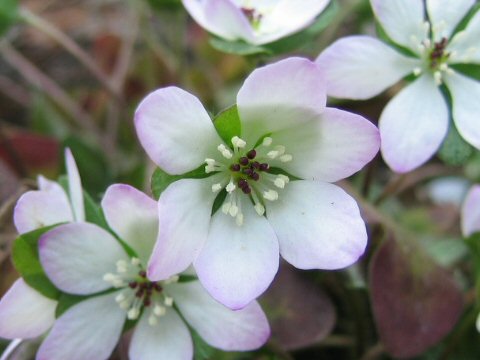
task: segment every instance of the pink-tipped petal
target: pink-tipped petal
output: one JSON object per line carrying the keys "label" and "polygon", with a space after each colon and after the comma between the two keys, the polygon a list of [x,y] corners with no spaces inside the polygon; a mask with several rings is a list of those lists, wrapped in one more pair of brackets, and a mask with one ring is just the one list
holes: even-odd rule
{"label": "pink-tipped petal", "polygon": [[182,315],[185,319],[207,343],[217,348],[227,351],[244,351],[256,349],[263,345],[267,340],[270,334],[270,329],[267,318],[258,303],[254,301],[241,310],[233,311],[214,300],[197,281],[192,282],[172,284],[166,289],[173,298]]}
{"label": "pink-tipped petal", "polygon": [[370,0],[372,8],[376,17],[389,37],[398,44],[410,48],[413,52],[418,53],[418,47],[428,36],[428,29],[425,25],[424,6],[423,1],[413,0]]}
{"label": "pink-tipped petal", "polygon": [[478,81],[455,72],[453,75],[449,75],[444,79],[452,97],[453,106],[452,113],[454,122],[460,134],[465,140],[478,149],[480,149],[480,124],[479,120],[480,108],[480,82]]}
{"label": "pink-tipped petal", "polygon": [[265,291],[272,281],[278,269],[279,257],[278,241],[272,228],[265,217],[257,215],[250,201],[244,197],[241,207],[244,217],[244,223],[240,226],[236,224],[236,219],[224,213],[220,210],[213,216],[207,240],[194,265],[201,283],[214,298],[223,304],[235,310],[243,308]]}
{"label": "pink-tipped petal", "polygon": [[480,232],[480,185],[474,185],[468,193],[465,199],[462,209],[462,223],[461,221],[462,232],[465,237],[469,236],[476,232]]}
{"label": "pink-tipped petal", "polygon": [[50,280],[62,291],[74,294],[87,295],[102,291],[110,288],[111,284],[103,279],[105,274],[115,272],[117,260],[129,260],[127,255],[119,243],[110,233],[95,225],[87,223],[73,223],[59,226],[42,235],[39,241],[39,256],[43,267]]}
{"label": "pink-tipped petal", "polygon": [[148,267],[148,275],[150,279],[155,280],[166,279],[187,269],[195,259],[202,248],[207,237],[213,203],[216,195],[211,190],[211,179],[184,179],[174,182],[161,194],[158,204],[159,227],[160,231]]}
{"label": "pink-tipped petal", "polygon": [[158,217],[157,202],[152,199],[140,191],[128,185],[120,184],[115,184],[108,188],[102,201],[102,207],[108,224],[117,235],[137,252],[137,254],[144,264],[146,264],[152,252],[158,233]]}
{"label": "pink-tipped petal", "polygon": [[57,302],[42,295],[27,285],[23,279],[18,279],[2,298],[0,302],[0,338],[12,339],[17,338],[34,338],[39,336],[46,332],[52,325],[55,319],[55,310]]}
{"label": "pink-tipped petal", "polygon": [[380,145],[380,138],[378,130],[374,125],[364,118],[355,114],[332,108],[328,108],[315,119],[303,125],[271,134],[274,144],[281,144],[286,146],[286,151],[293,156],[293,161],[278,164],[280,167],[291,174],[304,179],[334,182],[349,176],[363,168],[369,162],[373,159],[378,152]]}
{"label": "pink-tipped petal", "polygon": [[381,148],[382,155],[387,164],[396,172],[404,173],[413,170],[430,159],[440,146],[448,131],[448,110],[446,102],[431,76],[423,75],[405,88],[388,103],[380,118],[379,127],[382,141]]}
{"label": "pink-tipped petal", "polygon": [[191,336],[186,325],[178,315],[175,310],[171,308],[167,308],[166,313],[158,319],[158,323],[152,326],[148,322],[148,317],[152,310],[145,310],[139,322],[136,326],[130,345],[129,356],[130,360],[156,360],[161,359],[184,360],[191,360],[193,357],[193,345]]}
{"label": "pink-tipped petal", "polygon": [[327,94],[334,97],[360,100],[374,97],[410,73],[421,64],[420,60],[402,55],[391,47],[370,36],[349,36],[338,40],[324,50],[315,61],[325,74],[327,85]]}
{"label": "pink-tipped petal", "polygon": [[426,2],[429,19],[432,25],[433,36],[435,41],[441,41],[442,38],[450,38],[454,30],[470,9],[475,4],[475,0],[455,0],[455,6],[452,6],[451,0],[427,0]]}
{"label": "pink-tipped petal", "polygon": [[250,75],[245,81],[237,96],[237,104],[242,126],[242,133],[246,140],[255,142],[265,134],[298,125],[307,122],[323,111],[326,103],[325,84],[325,78],[317,65],[309,60],[301,58],[289,58],[255,70]]}
{"label": "pink-tipped petal", "polygon": [[367,236],[365,224],[360,215],[358,206],[354,199],[336,185],[321,182],[307,181],[294,181],[289,183],[278,199],[267,207],[267,217],[279,238],[281,255],[290,263],[299,269],[337,269],[346,267],[356,262],[363,253],[367,243]]}
{"label": "pink-tipped petal", "polygon": [[80,360],[103,359],[108,359],[119,339],[126,317],[125,311],[121,309],[115,301],[115,297],[118,292],[114,292],[106,295],[90,298],[75,305],[64,313],[61,317],[56,320],[52,329],[38,351],[36,360]]}
{"label": "pink-tipped petal", "polygon": [[76,163],[71,151],[67,148],[65,151],[65,157],[67,173],[68,177],[69,189],[69,194],[75,219],[77,222],[81,222],[85,221],[85,211],[84,206],[83,191],[80,177]]}
{"label": "pink-tipped petal", "polygon": [[315,19],[326,7],[331,0],[302,0],[301,2],[289,0],[279,0],[273,7],[272,11],[265,14],[261,19],[257,32],[257,36],[255,40],[255,44],[265,44],[297,32],[309,26]]}
{"label": "pink-tipped petal", "polygon": [[216,148],[222,141],[216,132],[209,116],[200,101],[194,96],[176,87],[169,87],[155,91],[147,96],[138,107],[135,114],[135,124],[138,137],[145,150],[152,160],[165,171],[171,174],[182,174],[198,167],[204,162],[205,158],[210,157],[217,152]]}
{"label": "pink-tipped petal", "polygon": [[183,4],[186,9],[196,22],[208,31],[218,36],[228,40],[235,40],[242,39],[248,42],[253,42],[254,38],[253,30],[248,20],[239,7],[234,4],[231,0],[182,0]]}
{"label": "pink-tipped petal", "polygon": [[28,232],[47,226],[61,223],[74,221],[73,214],[67,196],[63,190],[59,191],[40,191],[29,191],[22,195],[17,202],[14,212],[14,223],[18,232],[21,234]]}

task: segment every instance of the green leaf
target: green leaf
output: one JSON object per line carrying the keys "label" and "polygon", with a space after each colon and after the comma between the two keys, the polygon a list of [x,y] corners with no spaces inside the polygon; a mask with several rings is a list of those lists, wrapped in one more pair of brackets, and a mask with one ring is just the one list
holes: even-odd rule
{"label": "green leaf", "polygon": [[57,299],[61,292],[53,285],[46,275],[39,261],[38,246],[38,241],[41,235],[42,235],[60,224],[55,224],[57,225],[48,226],[20,235],[14,242],[12,250],[12,258],[15,267],[27,284],[45,296],[52,299]]}
{"label": "green leaf", "polygon": [[179,278],[178,282],[181,283],[189,282],[193,281],[197,281],[198,279],[198,277],[194,275],[180,275]]}
{"label": "green leaf", "polygon": [[0,36],[4,34],[19,18],[18,9],[19,7],[18,0],[0,0]]}
{"label": "green leaf", "polygon": [[165,172],[161,169],[157,168],[154,172],[151,179],[151,186],[152,192],[155,198],[158,199],[163,191],[172,183],[176,181],[181,179],[188,178],[201,179],[210,176],[210,174],[205,173],[205,165],[203,164],[196,169],[184,174],[180,175],[172,175]]}
{"label": "green leaf", "polygon": [[270,50],[262,46],[255,45],[249,44],[245,42],[240,40],[236,41],[230,41],[226,40],[216,37],[212,37],[209,41],[211,46],[220,51],[230,54],[234,54],[244,56],[251,55],[266,54],[270,54]]}
{"label": "green leaf", "polygon": [[446,164],[451,165],[464,165],[473,153],[473,147],[464,140],[460,135],[456,129],[455,126],[451,126],[449,132],[440,149],[438,155]]}
{"label": "green leaf", "polygon": [[84,199],[85,213],[86,221],[97,225],[105,229],[109,230],[109,227],[107,223],[102,209],[92,198],[85,190],[83,193]]}
{"label": "green leaf", "polygon": [[180,0],[147,0],[147,1],[153,9],[158,10],[156,11],[169,10],[174,10],[179,9],[183,6],[182,5]]}
{"label": "green leaf", "polygon": [[231,139],[235,136],[241,136],[241,124],[238,112],[237,106],[233,105],[216,115],[213,122],[216,129],[219,135],[224,141],[228,146],[232,146]]}

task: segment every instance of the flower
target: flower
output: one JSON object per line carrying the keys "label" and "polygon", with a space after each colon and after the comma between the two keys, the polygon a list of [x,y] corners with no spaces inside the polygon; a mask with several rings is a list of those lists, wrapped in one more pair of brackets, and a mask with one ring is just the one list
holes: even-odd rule
{"label": "flower", "polygon": [[151,281],[146,277],[145,266],[154,244],[158,230],[157,203],[131,186],[117,184],[108,188],[102,203],[107,222],[123,242],[123,246],[112,234],[96,225],[87,223],[76,223],[61,225],[42,235],[39,241],[39,256],[46,273],[51,280],[60,290],[70,294],[90,296],[71,307],[56,320],[52,329],[42,344],[37,355],[37,360],[76,359],[101,359],[108,358],[118,341],[127,320],[137,321],[134,329],[129,351],[129,358],[133,360],[164,359],[191,359],[193,355],[192,340],[184,319],[211,345],[226,350],[249,350],[261,346],[269,336],[270,330],[264,313],[256,302],[239,312],[234,312],[213,300],[196,280],[180,283],[177,274],[161,282]]}
{"label": "flower", "polygon": [[[326,99],[323,75],[316,64],[306,59],[290,58],[256,70],[247,78],[237,96],[238,113],[242,130],[227,143],[219,137],[206,111],[196,97],[176,87],[163,88],[148,95],[139,106],[135,115],[136,130],[141,143],[152,160],[169,174],[182,174],[205,164],[206,179],[181,179],[171,184],[159,197],[160,233],[148,269],[149,277],[155,280],[165,279],[187,268],[192,262],[203,285],[217,300],[234,309],[242,308],[267,288],[277,271],[280,252],[287,261],[300,269],[337,269],[353,264],[364,251],[367,239],[365,227],[356,202],[339,187],[330,183],[344,178],[359,170],[375,156],[379,147],[378,129],[360,116],[332,108],[325,108]],[[212,205],[223,188],[227,195],[219,211],[212,215]]]}
{"label": "flower", "polygon": [[299,31],[309,26],[328,4],[330,0],[304,0],[300,1],[284,0],[263,0],[259,1],[243,0],[182,0],[185,7],[195,21],[208,31],[227,40],[243,40],[251,44],[260,45],[272,42],[281,38]]}
{"label": "flower", "polygon": [[[60,185],[41,176],[37,177],[39,190],[29,191],[22,195],[16,205],[14,213],[14,222],[18,232],[22,234],[47,226],[65,222],[81,221],[85,220],[82,190],[78,169],[70,149],[65,149],[65,155],[69,189],[69,196]],[[9,339],[22,338],[34,338],[40,336],[53,325],[55,318],[55,309],[57,305],[57,301],[48,298],[29,286],[23,279],[18,279],[3,297],[0,302],[0,337]]]}
{"label": "flower", "polygon": [[458,0],[453,7],[450,0],[426,0],[426,17],[423,2],[415,0],[371,0],[371,5],[378,20],[387,34],[392,40],[410,51],[413,56],[405,56],[395,49],[370,36],[349,36],[336,41],[321,53],[316,61],[325,70],[328,94],[335,97],[354,99],[368,99],[378,94],[407,75],[412,74],[417,78],[390,101],[381,115],[379,125],[382,141],[381,152],[388,165],[396,172],[407,172],[416,168],[431,158],[440,146],[447,133],[449,125],[449,109],[439,86],[445,84],[451,96],[453,121],[460,134],[468,142],[480,150],[480,127],[478,123],[480,83],[456,70],[456,64],[480,63],[480,48],[477,43],[480,32],[480,11],[473,16],[464,30],[456,31],[458,25],[474,4],[475,0]]}
{"label": "flower", "polygon": [[462,219],[461,226],[463,235],[467,237],[477,232],[480,232],[480,185],[474,185],[469,191],[465,198],[464,203],[462,209]]}

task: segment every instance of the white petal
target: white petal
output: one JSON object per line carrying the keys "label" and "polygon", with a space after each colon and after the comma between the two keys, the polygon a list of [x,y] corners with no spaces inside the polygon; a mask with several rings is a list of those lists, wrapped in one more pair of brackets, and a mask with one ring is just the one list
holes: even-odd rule
{"label": "white petal", "polygon": [[265,291],[273,279],[278,269],[279,254],[278,242],[272,228],[264,217],[258,216],[249,200],[245,197],[241,207],[244,217],[244,225],[238,226],[234,218],[219,211],[213,216],[207,240],[203,249],[194,263],[198,276],[203,285],[214,298],[232,309],[241,309]]}
{"label": "white petal", "polygon": [[266,12],[261,20],[257,31],[259,35],[255,40],[255,44],[263,44],[271,42],[304,29],[312,23],[319,14],[323,11],[331,0],[302,0],[298,1],[286,0],[281,0],[276,3],[271,12]]}
{"label": "white petal", "polygon": [[391,47],[376,39],[369,36],[349,36],[338,40],[324,50],[319,56],[316,61],[325,74],[327,82],[327,95],[339,98],[360,99],[367,99],[377,95],[410,73],[420,65],[420,60],[402,55]]}
{"label": "white petal", "polygon": [[104,211],[106,219],[109,225],[116,233],[119,237],[134,249],[144,264],[147,262],[152,252],[158,233],[158,217],[157,202],[138,190],[128,185],[120,184],[115,184],[108,188],[102,201],[102,207]]}
{"label": "white petal", "polygon": [[242,39],[248,42],[253,42],[253,32],[248,20],[239,8],[233,4],[233,2],[229,0],[182,0],[183,4],[190,15],[194,18],[196,22],[210,32],[218,36],[228,40],[233,40]]}
{"label": "white petal", "polygon": [[76,163],[71,151],[67,148],[65,152],[66,167],[67,171],[69,187],[69,194],[71,202],[75,220],[79,222],[85,221],[85,215],[83,193],[80,177]]}
{"label": "white petal", "polygon": [[371,5],[375,15],[378,20],[389,37],[398,44],[409,48],[418,54],[418,45],[427,38],[428,30],[424,25],[425,22],[423,1],[413,0],[370,0]]}
{"label": "white petal", "polygon": [[462,209],[462,232],[465,237],[469,236],[476,232],[480,231],[480,185],[474,185],[468,193],[465,199]]}
{"label": "white petal", "polygon": [[449,62],[452,63],[480,63],[480,46],[478,40],[480,32],[480,11],[477,11],[463,31],[456,33],[448,45],[446,50],[450,53]]}
{"label": "white petal", "polygon": [[314,181],[292,181],[278,199],[267,207],[267,216],[279,239],[281,255],[290,263],[299,269],[336,269],[343,268],[352,264],[363,254],[367,243],[367,235],[364,222],[361,217],[356,201],[336,185]]}
{"label": "white petal", "polygon": [[476,0],[456,0],[453,7],[451,0],[428,0],[426,1],[429,18],[432,24],[432,28],[435,41],[439,41],[444,37],[449,39],[456,27],[474,4]]}
{"label": "white petal", "polygon": [[337,109],[327,108],[318,118],[300,126],[272,134],[275,143],[286,145],[289,154],[293,155],[293,161],[281,164],[282,169],[298,177],[306,179],[334,182],[349,176],[358,171],[374,158],[379,149],[380,141],[378,130],[372,123],[358,115]]}
{"label": "white petal", "polygon": [[40,336],[51,327],[55,319],[55,310],[57,302],[42,295],[30,287],[22,279],[18,279],[2,298],[0,302],[0,337],[9,339],[20,338],[34,338]]}
{"label": "white petal", "polygon": [[270,330],[267,319],[259,304],[255,301],[251,303],[246,307],[240,310],[234,311],[227,308],[213,299],[205,290],[197,280],[193,282],[172,284],[168,286],[168,293],[172,295],[176,304],[185,320],[193,327],[204,340],[212,346],[227,351],[243,351],[256,349],[264,344],[270,335]]}
{"label": "white petal", "polygon": [[190,266],[200,251],[207,237],[213,203],[216,195],[211,190],[211,178],[205,179],[182,179],[171,184],[161,195],[158,203],[159,225],[160,231],[148,268],[148,277],[153,280],[162,280],[181,272]]}
{"label": "white petal", "polygon": [[403,173],[413,170],[431,158],[438,149],[446,135],[448,128],[448,109],[444,99],[431,76],[425,74],[405,88],[388,103],[380,118],[379,127],[382,141],[381,148],[383,158],[393,170]]}
{"label": "white petal", "polygon": [[140,142],[151,159],[164,170],[171,174],[182,174],[196,168],[202,164],[206,157],[210,157],[217,152],[216,147],[222,142],[215,130],[211,120],[203,106],[197,98],[185,91],[175,87],[168,87],[153,92],[146,97],[137,108],[135,115],[135,125]]}
{"label": "white petal", "polygon": [[106,273],[115,273],[117,260],[128,260],[127,255],[116,239],[110,233],[95,225],[87,223],[72,223],[57,227],[41,236],[39,243],[39,257],[46,273],[52,282],[63,291],[74,294],[91,294],[111,288],[111,284],[102,279]]}
{"label": "white petal", "polygon": [[91,298],[83,301],[69,309],[56,321],[51,331],[41,346],[37,354],[36,360],[77,360],[100,359],[107,359],[115,347],[120,337],[122,329],[126,316],[125,311],[120,308],[115,302],[114,298],[118,292]]}
{"label": "white petal", "polygon": [[304,123],[310,120],[324,110],[326,102],[325,85],[324,76],[315,63],[303,58],[289,58],[255,70],[245,81],[237,96],[238,109],[242,125],[242,135],[248,142],[252,141],[256,142],[260,137],[268,133]]}
{"label": "white petal", "polygon": [[451,95],[453,104],[452,114],[456,127],[463,138],[468,142],[478,149],[480,149],[480,123],[479,119],[480,109],[480,82],[462,75],[456,72],[452,75],[444,78]]}
{"label": "white petal", "polygon": [[186,326],[173,308],[167,308],[166,313],[158,319],[158,323],[153,326],[148,323],[148,312],[145,311],[135,329],[130,346],[129,357],[132,360],[156,360],[160,359],[183,360],[191,360],[193,356],[193,343],[189,332]]}
{"label": "white petal", "polygon": [[29,191],[22,195],[17,202],[14,212],[14,222],[17,230],[20,234],[24,233],[47,226],[65,222],[71,222],[74,220],[72,211],[67,196],[63,190],[59,191]]}

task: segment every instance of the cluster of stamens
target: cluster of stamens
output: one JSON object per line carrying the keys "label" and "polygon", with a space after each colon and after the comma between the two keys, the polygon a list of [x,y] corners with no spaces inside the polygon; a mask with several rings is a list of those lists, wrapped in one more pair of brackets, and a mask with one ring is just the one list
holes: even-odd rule
{"label": "cluster of stamens", "polygon": [[[281,174],[275,175],[270,173],[271,167],[270,162],[285,163],[290,162],[293,158],[291,154],[286,153],[286,147],[281,145],[272,146],[273,140],[271,137],[265,137],[257,148],[252,148],[246,151],[246,142],[237,136],[234,136],[231,141],[233,146],[233,151],[222,143],[217,148],[220,153],[225,160],[217,160],[210,158],[205,160],[206,164],[205,169],[206,173],[217,172],[225,175],[221,181],[212,185],[212,192],[218,192],[224,188],[228,194],[226,199],[222,207],[222,212],[235,218],[238,225],[243,225],[243,214],[241,210],[241,200],[237,195],[236,189],[240,189],[242,193],[249,196],[252,200],[257,214],[261,216],[265,213],[265,207],[262,200],[274,201],[278,199],[279,195],[276,189],[283,189],[289,181],[288,176]],[[229,163],[225,162],[229,159]]]}
{"label": "cluster of stamens", "polygon": [[160,283],[148,280],[146,272],[141,265],[140,260],[136,258],[132,258],[129,262],[122,260],[117,261],[116,266],[116,273],[108,273],[104,275],[103,279],[115,288],[124,290],[117,295],[115,300],[120,307],[127,311],[127,318],[131,320],[136,320],[140,316],[142,309],[150,309],[150,313],[148,319],[149,324],[153,326],[158,323],[158,319],[166,314],[166,308],[173,306],[173,299],[165,294],[162,284],[174,283],[178,281],[178,275]]}
{"label": "cluster of stamens", "polygon": [[259,26],[262,18],[262,14],[257,11],[256,9],[249,7],[242,7],[241,10],[246,17],[249,21],[253,28],[255,28]]}

